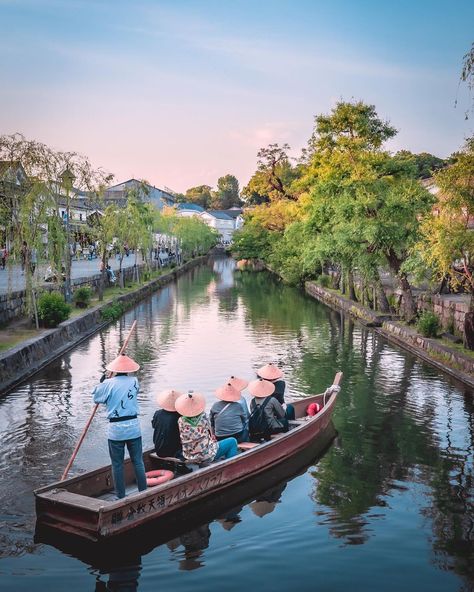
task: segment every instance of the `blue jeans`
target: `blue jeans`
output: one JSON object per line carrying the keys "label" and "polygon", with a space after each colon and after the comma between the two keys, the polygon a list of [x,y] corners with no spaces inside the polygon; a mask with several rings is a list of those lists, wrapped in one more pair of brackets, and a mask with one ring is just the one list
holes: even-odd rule
{"label": "blue jeans", "polygon": [[218,460],[222,458],[227,459],[237,455],[238,454],[237,439],[230,437],[232,438],[227,438],[218,442],[218,449],[214,458],[214,460]]}
{"label": "blue jeans", "polygon": [[109,452],[111,460],[113,477],[117,498],[121,499],[125,497],[125,489],[124,470],[123,466],[124,460],[125,445],[126,445],[134,468],[137,483],[139,491],[147,489],[145,470],[143,459],[142,446],[142,437],[121,441],[108,439]]}

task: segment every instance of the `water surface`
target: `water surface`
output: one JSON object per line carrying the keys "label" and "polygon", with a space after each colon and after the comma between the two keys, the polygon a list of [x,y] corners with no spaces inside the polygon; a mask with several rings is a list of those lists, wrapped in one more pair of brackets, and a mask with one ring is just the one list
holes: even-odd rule
{"label": "water surface", "polygon": [[[224,259],[192,271],[128,312],[120,322],[87,340],[0,400],[0,574],[3,590],[123,590],[251,590],[417,590],[444,591],[474,589],[473,393],[432,367],[294,289],[283,286],[267,273],[251,274],[234,272],[232,260]],[[298,459],[301,465],[268,476],[268,489],[263,481],[236,496],[220,500],[197,516],[185,516],[174,534],[172,525],[147,537],[146,545],[131,545],[117,556],[88,557],[33,540],[35,525],[33,489],[58,479],[92,410],[91,393],[107,362],[113,358],[134,319],[139,325],[127,351],[143,365],[139,374],[142,433],[146,447],[152,444],[151,422],[157,392],[166,388],[201,390],[212,404],[213,390],[232,374],[252,380],[257,367],[271,360],[284,369],[289,397],[319,392],[331,383],[336,370],[344,370],[344,380],[333,418],[338,435],[321,458]],[[101,411],[94,420],[74,464],[71,475],[108,463],[105,416]]]}

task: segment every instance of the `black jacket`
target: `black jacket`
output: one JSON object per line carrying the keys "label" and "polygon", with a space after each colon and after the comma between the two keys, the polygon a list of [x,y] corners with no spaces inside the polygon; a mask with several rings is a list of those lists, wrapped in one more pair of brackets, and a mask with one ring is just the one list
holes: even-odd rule
{"label": "black jacket", "polygon": [[170,412],[162,409],[156,411],[152,420],[152,427],[154,428],[153,439],[156,454],[162,457],[174,457],[181,452],[182,447],[180,438],[178,425],[179,413],[175,412]]}

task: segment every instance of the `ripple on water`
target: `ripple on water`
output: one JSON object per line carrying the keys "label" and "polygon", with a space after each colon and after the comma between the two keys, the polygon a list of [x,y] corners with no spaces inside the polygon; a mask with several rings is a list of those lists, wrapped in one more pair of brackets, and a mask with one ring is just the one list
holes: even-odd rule
{"label": "ripple on water", "polygon": [[[93,589],[96,578],[113,581],[121,571],[85,569],[81,563],[49,547],[33,545],[34,509],[32,490],[59,477],[92,410],[91,393],[107,362],[114,358],[134,318],[139,328],[127,351],[139,361],[141,423],[145,447],[151,444],[155,394],[165,388],[202,391],[211,405],[214,390],[232,374],[251,380],[257,368],[270,360],[283,367],[289,395],[297,397],[324,390],[339,368],[345,373],[334,415],[338,436],[326,454],[304,474],[283,485],[280,495],[245,505],[233,517],[210,522],[148,552],[133,569],[141,592],[156,590],[197,590],[259,588],[273,590],[328,588],[332,590],[362,589],[450,591],[459,589],[463,576],[470,585],[474,579],[468,560],[472,536],[473,412],[469,397],[441,373],[381,339],[377,335],[262,274],[240,274],[234,281],[226,266],[197,270],[128,312],[123,319],[78,346],[0,401],[0,536],[6,550],[2,565],[10,557],[5,585],[14,590],[20,573],[26,589],[40,584],[52,592],[62,590],[65,582],[73,582],[77,589]],[[73,474],[108,463],[105,417],[101,410],[94,419],[73,467]]]}

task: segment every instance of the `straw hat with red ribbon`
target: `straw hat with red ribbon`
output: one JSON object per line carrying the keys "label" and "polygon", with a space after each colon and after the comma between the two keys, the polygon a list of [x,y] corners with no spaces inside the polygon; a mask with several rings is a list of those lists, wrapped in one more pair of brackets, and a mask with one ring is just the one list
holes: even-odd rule
{"label": "straw hat with red ribbon", "polygon": [[231,376],[228,381],[233,387],[239,391],[241,391],[245,389],[248,385],[248,381],[245,380],[234,376]]}
{"label": "straw hat with red ribbon", "polygon": [[220,387],[215,390],[216,397],[222,401],[231,402],[236,402],[240,400],[241,396],[239,389],[238,391],[230,382]]}
{"label": "straw hat with red ribbon", "polygon": [[186,394],[181,395],[176,399],[175,406],[177,412],[184,416],[189,417],[194,417],[200,415],[204,411],[205,407],[205,400],[204,396],[200,393],[195,393],[191,391]]}
{"label": "straw hat with red ribbon", "polygon": [[175,404],[177,398],[181,396],[183,393],[177,391],[172,389],[168,389],[161,392],[157,394],[156,399],[159,406],[164,410],[172,412],[176,411]]}
{"label": "straw hat with red ribbon", "polygon": [[106,368],[109,372],[120,373],[129,373],[138,371],[140,367],[134,360],[124,354],[121,354],[106,366]]}
{"label": "straw hat with red ribbon", "polygon": [[272,394],[275,390],[275,384],[261,378],[256,380],[252,381],[248,384],[248,390],[250,394],[257,398],[264,398]]}
{"label": "straw hat with red ribbon", "polygon": [[257,375],[262,378],[266,380],[271,380],[269,381],[277,380],[283,377],[283,373],[278,367],[271,363],[268,363],[257,370]]}

